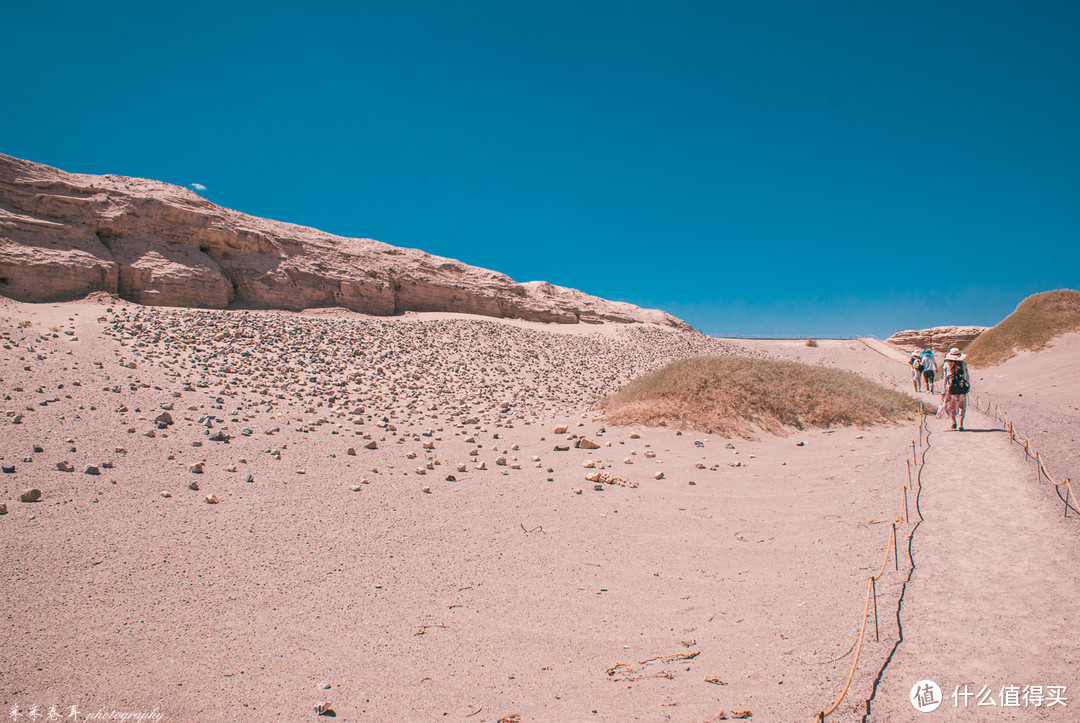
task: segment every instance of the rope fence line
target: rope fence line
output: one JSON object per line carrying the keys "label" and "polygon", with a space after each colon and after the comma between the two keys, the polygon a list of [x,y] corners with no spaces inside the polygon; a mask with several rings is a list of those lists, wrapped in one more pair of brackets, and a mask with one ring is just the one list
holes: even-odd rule
{"label": "rope fence line", "polygon": [[[1032,452],[1030,437],[1021,439],[1013,424],[1004,412],[999,412],[999,407],[987,400],[985,410],[980,405],[980,398],[975,396],[975,406],[977,410],[991,416],[994,421],[1002,423],[1004,431],[1008,433],[1011,442],[1015,442],[1024,448],[1025,454],[1025,459],[1033,459],[1036,463],[1036,481],[1041,482],[1043,476],[1054,485],[1055,491],[1064,504],[1064,517],[1068,518],[1068,513],[1070,509],[1080,514],[1076,506],[1077,499],[1071,485],[1071,479],[1067,477],[1057,483],[1044,463],[1039,452]],[[1065,487],[1065,492],[1063,497],[1061,487]],[[1071,497],[1073,504],[1068,503]]]}
{"label": "rope fence line", "polygon": [[[876,583],[885,573],[888,561],[892,557],[896,571],[899,571],[899,561],[897,535],[898,524],[909,521],[908,508],[908,491],[911,486],[913,460],[905,460],[907,469],[907,484],[903,485],[901,510],[890,526],[891,546],[888,541],[885,546],[885,555],[877,574],[869,577],[858,636],[856,640],[854,657],[843,687],[838,696],[829,707],[818,713],[815,720],[824,723],[826,717],[834,712],[846,696],[857,667],[865,638],[871,599],[874,604],[874,617],[875,641],[880,642]],[[912,454],[917,471],[917,476],[921,489],[921,470],[926,461],[919,465],[916,450],[916,440],[911,442]],[[925,413],[920,411],[918,445],[922,446],[925,427]],[[910,537],[914,532],[913,528],[908,538],[910,543]]]}

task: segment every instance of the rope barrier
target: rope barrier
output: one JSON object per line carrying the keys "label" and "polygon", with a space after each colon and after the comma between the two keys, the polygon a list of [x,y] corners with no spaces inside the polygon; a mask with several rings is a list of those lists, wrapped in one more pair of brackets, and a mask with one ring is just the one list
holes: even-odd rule
{"label": "rope barrier", "polygon": [[[834,712],[846,696],[859,661],[864,641],[871,597],[874,605],[875,640],[880,642],[877,602],[876,582],[884,575],[890,556],[895,562],[895,569],[899,570],[897,531],[897,525],[908,517],[908,504],[907,495],[908,485],[904,485],[900,513],[890,525],[890,534],[893,545],[885,544],[885,555],[877,574],[869,577],[864,608],[860,623],[860,629],[855,645],[855,654],[845,682],[839,695],[828,708],[818,713],[816,720],[823,723],[826,717]],[[920,413],[919,442],[921,447],[925,420],[925,413]],[[908,484],[911,484],[911,474],[912,460],[906,460]],[[911,442],[912,452],[917,467],[918,459],[916,455],[916,440]]]}
{"label": "rope barrier", "polygon": [[[994,420],[1002,422],[1011,442],[1015,442],[1023,447],[1025,452],[1025,461],[1030,458],[1036,460],[1037,482],[1041,482],[1043,476],[1054,485],[1056,494],[1064,502],[1064,515],[1067,519],[1070,508],[1079,515],[1080,511],[1075,505],[1068,504],[1070,497],[1076,503],[1076,496],[1072,489],[1070,478],[1065,478],[1060,482],[1055,482],[1053,476],[1043,462],[1038,451],[1032,451],[1030,437],[1025,437],[1022,442],[1013,423],[1009,421],[1005,413],[998,414],[999,407],[995,404],[991,411],[991,404],[988,399],[985,414],[990,415],[992,410]],[[975,397],[976,410],[983,412],[979,405],[979,398]],[[1061,489],[1063,485],[1067,489],[1063,497]]]}
{"label": "rope barrier", "polygon": [[[864,641],[871,596],[874,602],[875,641],[880,641],[876,583],[883,575],[891,554],[895,562],[895,569],[899,571],[899,560],[897,536],[897,526],[901,521],[910,522],[908,503],[908,489],[914,489],[912,477],[912,466],[916,468],[918,484],[915,502],[919,520],[908,535],[908,551],[911,567],[901,593],[897,613],[897,620],[900,636],[874,682],[874,695],[885,669],[903,638],[903,631],[900,622],[900,610],[907,585],[914,571],[914,559],[911,548],[915,530],[923,522],[918,500],[921,494],[921,476],[925,461],[925,455],[929,448],[929,429],[925,422],[925,413],[920,413],[919,424],[919,439],[911,441],[912,459],[906,460],[907,484],[903,486],[902,512],[891,525],[892,549],[886,544],[885,555],[878,573],[869,577],[859,633],[854,647],[855,653],[847,678],[839,695],[830,707],[818,713],[816,720],[821,723],[836,710],[847,694],[859,661]],[[1064,513],[1066,518],[1070,509],[1080,516],[1080,510],[1075,505],[1077,499],[1072,487],[1070,477],[1057,482],[1042,460],[1040,453],[1032,450],[1030,437],[1020,438],[1015,426],[998,406],[987,400],[985,411],[980,405],[980,398],[975,396],[975,408],[1001,424],[1011,440],[1024,448],[1025,460],[1029,458],[1036,460],[1037,481],[1041,482],[1043,474],[1054,486],[1055,491],[1065,506]],[[923,463],[919,463],[915,446],[923,447],[923,435],[925,431],[927,444],[923,450]],[[869,715],[872,696],[867,701],[867,711]]]}

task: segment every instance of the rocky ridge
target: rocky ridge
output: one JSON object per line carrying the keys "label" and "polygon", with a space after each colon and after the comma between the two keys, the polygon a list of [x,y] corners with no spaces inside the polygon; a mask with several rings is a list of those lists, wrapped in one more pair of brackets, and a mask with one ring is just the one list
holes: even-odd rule
{"label": "rocky ridge", "polygon": [[940,326],[921,330],[907,330],[898,332],[889,337],[886,341],[905,350],[912,348],[931,348],[935,351],[945,351],[952,347],[963,349],[976,337],[989,327],[980,326]]}
{"label": "rocky ridge", "polygon": [[295,309],[337,307],[385,317],[411,311],[440,311],[558,323],[647,322],[682,329],[691,327],[667,313],[603,299],[540,281],[517,283],[503,274],[412,249],[399,248],[374,240],[339,237],[306,227],[251,216],[213,204],[192,191],[166,183],[124,176],[75,174],[0,154],[0,294],[20,301],[41,302],[78,298],[99,290],[145,305],[211,308]]}

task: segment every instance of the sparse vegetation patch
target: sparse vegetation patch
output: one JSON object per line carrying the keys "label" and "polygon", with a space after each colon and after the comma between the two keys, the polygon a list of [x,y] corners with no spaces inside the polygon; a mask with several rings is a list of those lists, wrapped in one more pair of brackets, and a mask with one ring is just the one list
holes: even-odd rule
{"label": "sparse vegetation patch", "polygon": [[668,425],[731,436],[752,437],[757,429],[780,434],[787,428],[823,427],[876,424],[911,418],[919,411],[920,402],[910,396],[887,388],[849,372],[791,362],[737,357],[698,357],[675,362],[631,382],[620,391],[604,400],[602,404],[612,424]]}
{"label": "sparse vegetation patch", "polygon": [[1055,337],[1068,332],[1080,331],[1080,292],[1073,290],[1058,290],[1033,295],[1022,302],[1013,313],[997,325],[981,334],[966,347],[967,361],[972,367],[987,367],[1002,363],[1020,350],[1038,351]]}

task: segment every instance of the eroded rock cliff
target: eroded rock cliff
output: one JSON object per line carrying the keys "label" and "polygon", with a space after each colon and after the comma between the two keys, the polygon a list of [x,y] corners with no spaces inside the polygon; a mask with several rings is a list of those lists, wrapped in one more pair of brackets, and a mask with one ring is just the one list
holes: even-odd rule
{"label": "eroded rock cliff", "polygon": [[889,337],[886,341],[907,350],[918,348],[930,348],[934,351],[946,351],[952,347],[956,347],[962,350],[976,337],[988,328],[980,326],[941,326],[920,330],[909,330],[898,332]]}
{"label": "eroded rock cliff", "polygon": [[650,322],[687,329],[688,324],[662,311],[607,300],[543,282],[516,283],[503,274],[415,250],[396,247],[370,239],[343,238],[306,227],[259,218],[217,206],[185,188],[146,179],[76,174],[0,154],[0,294],[22,301],[38,302],[63,300],[102,290],[141,304],[217,308],[236,306],[291,309],[337,306],[372,315],[391,315],[409,311],[448,311],[549,322]]}

